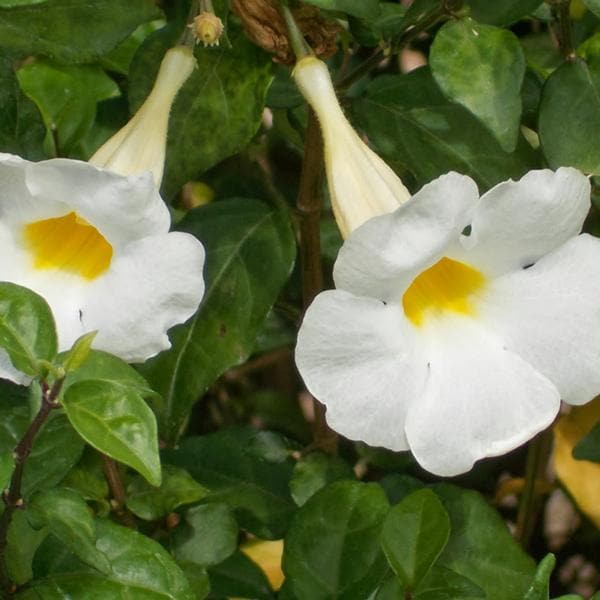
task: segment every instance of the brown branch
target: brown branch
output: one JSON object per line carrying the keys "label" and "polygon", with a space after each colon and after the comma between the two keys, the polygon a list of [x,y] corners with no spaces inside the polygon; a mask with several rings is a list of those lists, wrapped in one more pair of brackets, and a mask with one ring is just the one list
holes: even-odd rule
{"label": "brown branch", "polygon": [[8,489],[2,495],[2,499],[5,505],[4,511],[0,519],[0,584],[9,598],[14,593],[15,587],[9,577],[7,570],[5,556],[8,540],[8,532],[12,521],[12,517],[16,510],[23,508],[24,502],[21,493],[22,482],[26,462],[30,455],[36,437],[53,410],[61,406],[57,401],[64,379],[58,379],[50,389],[46,382],[41,382],[42,392],[42,400],[40,408],[20,441],[16,447],[13,454],[15,466]]}
{"label": "brown branch", "polygon": [[[321,133],[317,118],[310,108],[305,139],[304,157],[297,203],[297,209],[299,217],[301,270],[302,274],[303,308],[307,308],[316,296],[323,288],[323,277],[320,244],[320,224],[322,205],[322,182],[324,157]],[[313,429],[314,445],[329,453],[335,453],[337,449],[337,435],[328,426],[325,419],[325,407],[314,398],[315,418]]]}
{"label": "brown branch", "polygon": [[125,490],[117,464],[113,459],[101,452],[103,471],[112,495],[111,505],[116,515],[122,524],[128,527],[135,528],[135,520],[133,516],[126,508],[126,495]]}

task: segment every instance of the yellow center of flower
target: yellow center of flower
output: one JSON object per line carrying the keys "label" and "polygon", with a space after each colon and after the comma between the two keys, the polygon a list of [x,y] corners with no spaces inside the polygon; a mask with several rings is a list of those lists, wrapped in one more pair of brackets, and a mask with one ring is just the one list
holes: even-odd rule
{"label": "yellow center of flower", "polygon": [[402,301],[404,311],[408,319],[416,326],[422,325],[426,313],[442,313],[447,311],[466,315],[473,315],[472,295],[482,288],[485,283],[485,277],[477,270],[463,263],[444,257],[435,264],[417,276],[404,294]]}
{"label": "yellow center of flower", "polygon": [[72,212],[61,217],[46,219],[34,222],[25,226],[23,231],[25,243],[33,256],[34,265],[35,269],[56,269],[71,272],[89,280],[95,279],[109,268],[111,262],[113,251],[112,247],[99,231],[75,213]]}

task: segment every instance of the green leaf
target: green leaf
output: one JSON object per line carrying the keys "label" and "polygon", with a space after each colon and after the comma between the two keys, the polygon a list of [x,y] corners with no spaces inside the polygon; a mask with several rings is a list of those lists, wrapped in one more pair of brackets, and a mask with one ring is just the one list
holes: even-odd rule
{"label": "green leaf", "polygon": [[91,351],[91,346],[97,334],[97,331],[93,331],[79,337],[68,352],[63,362],[63,367],[66,373],[76,370],[88,359]]}
{"label": "green leaf", "polygon": [[356,479],[352,469],[344,460],[321,453],[312,453],[299,460],[294,467],[294,472],[290,484],[290,490],[293,498],[297,505],[301,506],[305,504],[307,500],[326,485],[335,481],[346,479]]}
{"label": "green leaf", "polygon": [[179,526],[174,534],[171,548],[178,562],[189,562],[204,568],[216,565],[222,562],[234,553],[237,548],[238,528],[237,523],[229,507],[224,504],[215,503],[197,506],[187,510],[185,514],[185,523]]}
{"label": "green leaf", "polygon": [[437,496],[429,489],[415,491],[391,509],[384,522],[381,539],[382,547],[392,568],[408,589],[415,590],[437,559],[448,541],[450,532],[449,517]]}
{"label": "green leaf", "polygon": [[275,596],[263,571],[251,560],[238,550],[225,561],[209,569],[211,595],[215,598],[250,598],[258,600],[273,600]]}
{"label": "green leaf", "polygon": [[385,495],[378,485],[347,481],[339,481],[331,484],[315,494],[296,514],[286,535],[283,560],[283,567],[291,593],[299,599],[308,598],[312,600],[336,598],[367,598],[376,588],[386,569],[385,560],[381,552],[379,541],[382,525],[389,508]]}
{"label": "green leaf", "polygon": [[550,591],[550,577],[556,564],[556,559],[554,555],[550,553],[540,562],[535,574],[534,579],[523,600],[548,600]]}
{"label": "green leaf", "polygon": [[45,132],[44,124],[37,108],[22,92],[19,86],[14,69],[15,59],[3,50],[0,60],[0,146],[4,152],[13,153],[29,159],[38,159],[45,158],[42,148]]}
{"label": "green leaf", "polygon": [[488,597],[485,592],[470,579],[451,570],[440,566],[434,565],[421,582],[414,596],[415,600],[486,600]]}
{"label": "green leaf", "polygon": [[522,600],[530,584],[535,572],[535,565],[512,537],[500,515],[488,505],[478,493],[447,484],[440,484],[432,487],[442,502],[450,518],[451,532],[449,540],[437,563],[450,569],[469,579],[487,593],[487,600]]}
{"label": "green leaf", "polygon": [[543,0],[504,0],[500,1],[480,0],[469,0],[470,14],[474,19],[481,22],[499,26],[506,26],[530,14],[543,3]]}
{"label": "green leaf", "polygon": [[8,354],[14,367],[26,374],[31,376],[44,375],[45,369],[38,361],[44,360],[49,362],[53,360],[57,351],[57,339],[55,323],[49,307],[43,298],[29,289],[10,283],[2,282],[0,286],[0,345]]}
{"label": "green leaf", "polygon": [[74,491],[62,488],[37,493],[28,504],[26,514],[31,526],[38,529],[45,527],[86,564],[106,574],[110,573],[110,564],[106,557],[96,546],[96,533],[94,520],[88,506],[80,495]]}
{"label": "green leaf", "polygon": [[581,60],[572,63],[566,62],[549,77],[543,89],[539,115],[539,132],[542,149],[549,164],[553,169],[562,166],[573,166],[588,174],[600,174],[600,147],[595,143],[600,133],[600,57],[587,63]]}
{"label": "green leaf", "polygon": [[600,16],[600,0],[583,0],[583,2],[587,8],[597,16]]}
{"label": "green leaf", "polygon": [[204,498],[204,502],[226,503],[234,512],[240,526],[263,539],[277,539],[283,536],[295,507],[288,488],[293,466],[291,459],[275,463],[266,461],[254,452],[248,450],[257,433],[254,429],[237,427],[198,437],[189,437],[183,440],[176,450],[164,451],[164,461],[185,469],[201,484],[210,490],[210,494]]}
{"label": "green leaf", "polygon": [[28,55],[42,54],[62,62],[92,62],[113,48],[124,39],[140,24],[159,16],[153,0],[102,0],[91,2],[87,0],[52,0],[52,2],[30,3],[22,5],[11,0],[12,8],[0,8],[0,46]]}
{"label": "green leaf", "polygon": [[[170,115],[165,171],[162,188],[166,197],[172,197],[187,182],[227,157],[236,153],[246,146],[259,128],[268,88],[272,79],[272,62],[269,56],[247,40],[241,31],[230,27],[228,33],[232,47],[228,48],[225,43],[217,49],[209,50],[200,47],[196,53],[198,66],[178,94]],[[132,112],[139,107],[151,89],[161,60],[167,48],[171,46],[180,34],[180,30],[168,29],[149,37],[134,58],[131,69],[129,95]]]}
{"label": "green leaf", "polygon": [[97,541],[95,546],[109,559],[111,570],[107,575],[83,571],[66,572],[50,575],[44,579],[30,582],[28,589],[15,596],[20,600],[63,600],[67,598],[84,598],[88,600],[105,600],[109,598],[135,600],[196,600],[183,573],[170,556],[157,542],[130,529],[119,526],[105,520],[97,519],[96,524]]}
{"label": "green leaf", "polygon": [[481,191],[485,191],[499,182],[510,178],[517,179],[531,169],[540,165],[535,152],[521,136],[514,153],[506,153],[487,129],[468,111],[461,106],[449,102],[440,91],[427,68],[422,68],[403,76],[379,76],[367,87],[367,97],[356,102],[353,107],[353,114],[366,131],[369,138],[384,157],[403,166],[412,172],[420,186],[451,170],[470,175],[479,185]]}
{"label": "green leaf", "polygon": [[600,422],[598,422],[590,432],[577,443],[573,450],[573,457],[579,460],[586,460],[600,463]]}
{"label": "green leaf", "polygon": [[430,63],[434,78],[444,93],[452,100],[462,105],[474,114],[494,135],[505,152],[513,152],[518,140],[522,106],[520,93],[525,71],[525,58],[517,38],[512,32],[492,26],[482,25],[470,18],[447,22],[437,34],[431,48]]}
{"label": "green leaf", "polygon": [[188,323],[170,330],[172,348],[147,362],[140,369],[153,386],[165,398],[166,408],[161,430],[168,442],[174,444],[184,428],[193,405],[206,390],[225,370],[246,360],[253,348],[257,334],[290,273],[295,257],[295,243],[287,213],[273,211],[261,202],[247,199],[233,199],[217,202],[194,210],[179,224],[178,229],[194,234],[205,246],[207,258],[205,270],[206,291],[199,311]]}
{"label": "green leaf", "polygon": [[5,490],[8,486],[14,467],[14,459],[13,452],[9,450],[5,450],[0,452],[0,490]]}
{"label": "green leaf", "polygon": [[100,380],[86,380],[71,384],[65,392],[63,404],[70,422],[80,435],[92,446],[111,457],[132,467],[142,475],[153,485],[161,485],[161,469],[158,451],[157,429],[155,416],[137,390],[115,382]]}
{"label": "green leaf", "polygon": [[129,510],[142,519],[151,521],[159,519],[174,511],[178,507],[196,502],[202,499],[209,492],[199,484],[184,470],[168,465],[163,468],[162,484],[158,487],[151,486],[143,477],[135,477],[127,487],[126,505]]}
{"label": "green leaf", "polygon": [[380,13],[380,8],[378,0],[306,0],[307,3],[326,10],[343,12],[353,16],[367,20],[372,20],[377,18]]}
{"label": "green leaf", "polygon": [[39,546],[44,540],[48,534],[48,530],[44,529],[38,530],[33,528],[29,525],[25,511],[16,511],[12,517],[7,536],[7,543],[5,556],[6,564],[6,568],[11,581],[18,585],[22,585],[33,578],[33,574],[32,563]]}
{"label": "green leaf", "polygon": [[22,90],[38,107],[42,115],[47,131],[47,138],[54,154],[65,155],[77,153],[77,146],[90,131],[95,120],[97,102],[117,96],[121,93],[116,83],[98,66],[61,65],[47,60],[39,60],[25,65],[18,70],[17,77]]}

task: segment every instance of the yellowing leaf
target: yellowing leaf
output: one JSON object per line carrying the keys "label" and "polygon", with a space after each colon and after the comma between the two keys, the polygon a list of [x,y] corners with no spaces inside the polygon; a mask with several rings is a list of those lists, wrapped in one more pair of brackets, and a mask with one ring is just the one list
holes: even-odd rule
{"label": "yellowing leaf", "polygon": [[284,580],[284,575],[281,566],[281,562],[283,550],[283,540],[268,541],[258,540],[254,540],[243,544],[240,548],[241,551],[258,565],[259,565],[267,577],[273,589],[277,592],[281,587]]}
{"label": "yellowing leaf", "polygon": [[593,401],[583,406],[574,408],[569,414],[561,416],[554,428],[555,449],[554,454],[554,466],[557,474],[583,513],[594,522],[596,526],[600,528],[600,464],[583,460],[577,460],[572,457],[572,449],[584,436],[588,434],[600,418],[600,396]]}

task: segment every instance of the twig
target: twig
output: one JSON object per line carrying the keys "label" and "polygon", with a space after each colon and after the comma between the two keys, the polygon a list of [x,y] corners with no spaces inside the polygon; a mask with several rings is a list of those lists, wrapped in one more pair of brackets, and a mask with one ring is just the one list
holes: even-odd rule
{"label": "twig", "polygon": [[57,401],[64,379],[60,378],[50,388],[46,382],[41,382],[42,392],[42,402],[39,410],[15,449],[13,454],[15,466],[8,489],[2,495],[2,499],[5,505],[5,509],[0,519],[0,584],[9,598],[14,592],[15,588],[8,575],[6,567],[5,555],[8,539],[8,533],[14,512],[24,506],[21,490],[25,464],[31,452],[35,438],[53,410],[61,406]]}
{"label": "twig", "polygon": [[126,507],[126,496],[125,489],[119,471],[118,466],[114,460],[105,454],[101,453],[104,474],[110,489],[112,497],[111,505],[116,515],[124,526],[135,528],[135,520]]}
{"label": "twig", "polygon": [[528,547],[537,519],[541,498],[539,482],[543,479],[550,455],[552,443],[552,431],[550,427],[540,434],[529,443],[525,477],[525,483],[519,506],[515,536],[524,548]]}
{"label": "twig", "polygon": [[[315,114],[310,108],[305,139],[304,157],[297,203],[300,231],[300,251],[304,310],[308,307],[316,296],[323,288],[323,278],[320,245],[320,223],[322,204],[323,146],[320,128]],[[327,425],[325,418],[325,407],[314,398],[315,418],[313,434],[315,445],[329,453],[335,453],[337,449],[337,436]]]}

